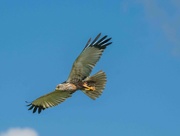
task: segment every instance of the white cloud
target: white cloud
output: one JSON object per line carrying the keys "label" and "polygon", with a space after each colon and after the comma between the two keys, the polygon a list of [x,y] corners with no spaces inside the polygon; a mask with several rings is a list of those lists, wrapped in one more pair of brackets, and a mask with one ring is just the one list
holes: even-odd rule
{"label": "white cloud", "polygon": [[8,129],[8,130],[4,132],[0,132],[0,136],[38,136],[37,132],[34,130],[30,128],[12,128]]}

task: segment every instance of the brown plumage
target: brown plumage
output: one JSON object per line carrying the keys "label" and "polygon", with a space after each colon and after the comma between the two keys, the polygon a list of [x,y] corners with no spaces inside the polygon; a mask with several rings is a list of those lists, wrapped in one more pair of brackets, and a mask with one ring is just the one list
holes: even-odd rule
{"label": "brown plumage", "polygon": [[111,38],[107,38],[107,35],[99,39],[101,35],[101,34],[102,33],[98,34],[96,38],[91,42],[91,39],[89,39],[83,50],[79,56],[77,58],[73,64],[70,74],[68,78],[65,82],[62,83],[57,85],[54,91],[40,97],[35,100],[31,103],[26,106],[30,106],[28,110],[33,110],[34,114],[37,110],[39,114],[41,111],[47,108],[55,106],[66,100],[66,98],[71,97],[73,93],[79,90],[83,91],[89,97],[94,100],[100,96],[105,87],[106,81],[106,76],[105,72],[101,71],[98,72],[92,76],[89,76],[93,68],[97,62],[100,58],[105,48],[113,42],[108,42],[112,39]]}

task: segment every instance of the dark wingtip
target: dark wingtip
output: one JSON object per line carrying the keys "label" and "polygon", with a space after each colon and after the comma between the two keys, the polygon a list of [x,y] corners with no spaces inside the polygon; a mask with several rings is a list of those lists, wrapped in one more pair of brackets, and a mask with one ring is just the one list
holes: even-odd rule
{"label": "dark wingtip", "polygon": [[108,38],[107,39],[108,35],[103,36],[101,39],[99,39],[101,35],[101,31],[94,39],[91,43],[91,38],[89,39],[85,46],[83,50],[85,50],[85,48],[87,48],[89,46],[93,46],[100,49],[104,49],[113,42],[108,42],[113,38]]}
{"label": "dark wingtip", "polygon": [[31,107],[27,110],[32,110],[34,107],[35,106],[31,104],[32,105],[28,105]]}
{"label": "dark wingtip", "polygon": [[30,103],[27,105],[25,105],[29,107],[28,110],[34,110],[31,112],[36,113],[37,110],[39,115],[43,109],[44,110],[46,109],[42,106],[35,106],[35,105],[31,103],[26,101],[26,103]]}
{"label": "dark wingtip", "polygon": [[38,108],[38,114],[40,114],[42,109],[40,108]]}
{"label": "dark wingtip", "polygon": [[111,42],[109,41],[113,38],[109,37],[111,38],[108,38],[108,35],[106,35],[101,38],[100,39],[101,33],[97,34],[99,35],[93,40],[93,42],[89,45],[92,46],[96,47],[100,49],[104,49],[109,45],[113,43]]}
{"label": "dark wingtip", "polygon": [[90,44],[91,40],[91,37],[86,44],[83,50]]}
{"label": "dark wingtip", "polygon": [[97,41],[101,35],[101,33],[99,33],[95,38],[90,45],[90,46],[94,46],[92,45],[96,44]]}
{"label": "dark wingtip", "polygon": [[35,113],[36,112],[38,107],[36,106],[34,106],[33,113]]}
{"label": "dark wingtip", "polygon": [[96,36],[99,37],[101,36],[101,32]]}

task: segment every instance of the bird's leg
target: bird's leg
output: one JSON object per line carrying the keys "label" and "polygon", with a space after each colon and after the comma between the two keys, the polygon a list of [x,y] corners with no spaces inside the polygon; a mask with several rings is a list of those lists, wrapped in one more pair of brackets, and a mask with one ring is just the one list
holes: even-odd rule
{"label": "bird's leg", "polygon": [[86,81],[85,83],[84,81],[83,86],[84,87],[86,88],[83,88],[87,91],[95,91],[95,87],[93,86],[88,86]]}

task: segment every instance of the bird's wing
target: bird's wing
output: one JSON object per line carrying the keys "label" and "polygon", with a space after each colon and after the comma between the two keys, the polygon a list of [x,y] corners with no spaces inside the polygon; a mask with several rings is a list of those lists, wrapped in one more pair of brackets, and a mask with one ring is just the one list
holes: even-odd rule
{"label": "bird's wing", "polygon": [[42,96],[38,98],[28,105],[26,105],[31,107],[27,110],[32,110],[33,108],[33,113],[35,113],[38,109],[38,113],[39,113],[43,110],[47,108],[55,106],[59,104],[65,100],[67,100],[65,99],[72,96],[70,95],[74,92],[66,91],[62,91],[56,90],[52,92]]}
{"label": "bird's wing", "polygon": [[105,48],[113,42],[108,42],[112,39],[111,38],[107,38],[107,35],[106,35],[100,39],[101,34],[102,33],[98,34],[96,38],[91,42],[91,40],[90,38],[85,47],[79,56],[78,56],[73,65],[69,76],[67,82],[71,82],[74,83],[78,81],[82,80],[88,76],[91,72],[93,68],[97,62],[100,58]]}

